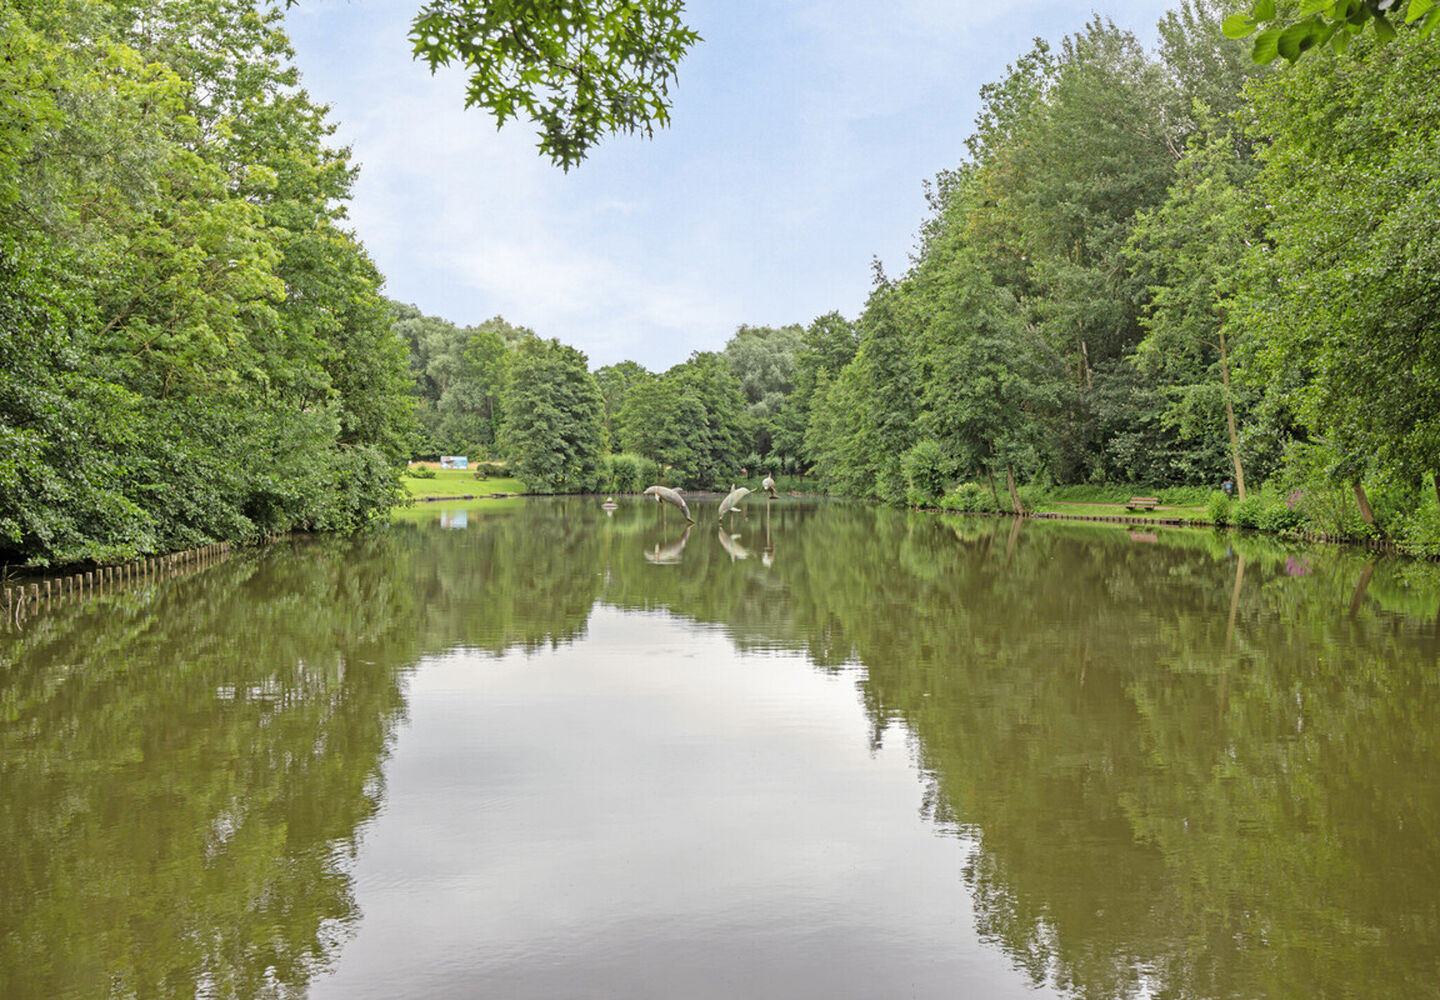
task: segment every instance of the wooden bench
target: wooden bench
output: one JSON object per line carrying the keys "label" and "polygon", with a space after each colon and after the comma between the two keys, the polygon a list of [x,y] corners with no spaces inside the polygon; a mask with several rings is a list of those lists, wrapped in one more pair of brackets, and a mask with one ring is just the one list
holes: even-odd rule
{"label": "wooden bench", "polygon": [[1128,511],[1153,511],[1159,502],[1157,498],[1137,497],[1133,497],[1128,500],[1126,506]]}

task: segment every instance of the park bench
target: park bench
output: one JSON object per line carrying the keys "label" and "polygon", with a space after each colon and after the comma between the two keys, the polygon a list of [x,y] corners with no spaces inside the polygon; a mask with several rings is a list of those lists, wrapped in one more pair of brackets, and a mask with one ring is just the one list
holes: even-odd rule
{"label": "park bench", "polygon": [[1126,506],[1128,511],[1153,511],[1159,502],[1157,498],[1137,497],[1133,497],[1128,500]]}

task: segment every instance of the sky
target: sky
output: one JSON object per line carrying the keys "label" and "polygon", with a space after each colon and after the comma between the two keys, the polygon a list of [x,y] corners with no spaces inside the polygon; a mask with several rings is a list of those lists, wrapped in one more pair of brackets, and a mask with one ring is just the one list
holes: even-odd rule
{"label": "sky", "polygon": [[874,258],[893,276],[903,275],[925,214],[924,181],[961,163],[984,83],[996,81],[1037,36],[1056,44],[1098,13],[1151,45],[1169,0],[1098,0],[1092,5],[1039,0],[1002,0],[982,5],[956,0],[697,0],[687,5],[687,20],[704,37],[681,64],[668,128],[651,138],[612,136],[567,174],[539,155],[528,120],[497,130],[487,110],[464,110],[464,72],[453,68],[434,74],[412,59],[407,27],[421,0],[300,0],[286,16],[304,86],[315,100],[330,105],[337,143],[349,146],[360,171],[349,210],[350,222],[386,277],[386,295],[465,326],[496,316],[581,349],[594,368],[628,359],[660,372],[697,351],[719,350],[740,325],[806,324],[830,310],[857,317],[871,288]]}

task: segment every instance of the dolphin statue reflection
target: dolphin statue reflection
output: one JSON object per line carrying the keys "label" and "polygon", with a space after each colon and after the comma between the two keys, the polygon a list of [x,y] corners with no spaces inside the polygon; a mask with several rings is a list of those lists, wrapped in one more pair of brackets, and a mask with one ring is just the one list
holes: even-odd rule
{"label": "dolphin statue reflection", "polygon": [[734,488],[732,483],[732,490],[722,501],[719,507],[718,517],[723,518],[726,513],[739,508],[739,504],[753,491],[746,487]]}
{"label": "dolphin statue reflection", "polygon": [[694,523],[685,501],[678,491],[659,485],[654,485],[643,491],[645,495],[653,495],[658,503],[663,502],[668,503],[680,509],[687,521]]}
{"label": "dolphin statue reflection", "polygon": [[693,525],[687,524],[684,532],[678,541],[663,547],[657,543],[652,550],[645,552],[645,558],[653,564],[662,565],[669,565],[678,564],[681,560],[681,555],[688,541]]}
{"label": "dolphin statue reflection", "polygon": [[773,476],[768,473],[762,481],[762,489],[766,491],[770,499],[774,499],[777,495],[775,488],[775,483]]}
{"label": "dolphin statue reflection", "polygon": [[739,534],[729,534],[722,525],[718,531],[718,538],[722,547],[730,556],[732,561],[748,559],[751,555],[750,551],[737,541]]}

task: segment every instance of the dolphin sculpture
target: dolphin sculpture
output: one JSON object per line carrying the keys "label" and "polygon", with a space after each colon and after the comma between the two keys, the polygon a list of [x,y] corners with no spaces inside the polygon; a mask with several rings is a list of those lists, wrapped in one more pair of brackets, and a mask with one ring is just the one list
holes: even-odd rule
{"label": "dolphin sculpture", "polygon": [[658,503],[663,502],[668,503],[680,509],[686,520],[693,524],[694,520],[691,516],[686,502],[677,490],[659,485],[654,485],[643,491],[645,495],[653,495]]}
{"label": "dolphin sculpture", "polygon": [[775,488],[775,482],[772,475],[767,474],[762,481],[762,489],[767,491],[770,499],[774,499],[777,495]]}
{"label": "dolphin sculpture", "polygon": [[721,519],[727,513],[738,508],[743,499],[754,491],[746,487],[734,488],[732,482],[732,490],[721,502],[718,515]]}

